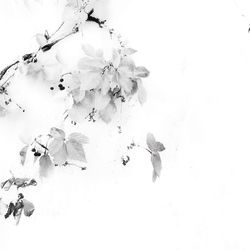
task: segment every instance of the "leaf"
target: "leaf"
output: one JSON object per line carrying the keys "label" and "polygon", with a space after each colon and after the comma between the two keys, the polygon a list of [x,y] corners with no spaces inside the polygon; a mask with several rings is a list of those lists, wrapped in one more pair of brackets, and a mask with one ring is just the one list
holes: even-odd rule
{"label": "leaf", "polygon": [[39,34],[41,33],[37,34],[36,35],[36,40],[40,47],[41,45],[41,47],[47,44],[47,40],[44,35],[45,34]]}
{"label": "leaf", "polygon": [[152,180],[155,181],[158,176],[159,179],[162,167],[162,165],[160,155],[157,151],[156,153],[152,153],[151,156],[151,161],[154,169],[153,170],[153,175]]}
{"label": "leaf", "polygon": [[49,152],[52,156],[59,151],[60,147],[61,148],[63,144],[63,139],[59,138],[60,139],[53,139],[50,143],[48,147],[49,151]]}
{"label": "leaf", "polygon": [[23,199],[23,203],[24,207],[23,206],[24,214],[25,216],[29,217],[33,214],[35,210],[35,206],[29,201],[25,199]]}
{"label": "leaf", "polygon": [[141,66],[140,67],[136,67],[135,70],[135,77],[139,77],[143,78],[148,77],[150,73],[149,70],[148,71],[145,67]]}
{"label": "leaf", "polygon": [[90,142],[89,141],[88,137],[80,133],[72,133],[68,136],[68,140],[74,140],[82,144],[86,144]]}
{"label": "leaf", "polygon": [[20,156],[21,164],[24,165],[26,159],[27,151],[29,147],[27,144],[26,146],[24,146],[21,150],[19,154]]}
{"label": "leaf", "polygon": [[146,102],[147,98],[147,93],[142,83],[141,79],[140,78],[138,82],[137,80],[138,92],[137,91],[138,95],[138,99],[141,105],[142,105]]}
{"label": "leaf", "polygon": [[82,45],[82,48],[84,52],[87,56],[94,57],[96,57],[96,50],[89,44],[85,44],[87,45]]}
{"label": "leaf", "polygon": [[28,186],[32,186],[30,185],[36,186],[37,184],[36,180],[35,179],[25,178],[15,178],[14,185],[16,185],[17,188],[24,188]]}
{"label": "leaf", "polygon": [[30,179],[28,178],[15,178],[14,183],[17,187],[18,188],[27,186],[28,182]]}
{"label": "leaf", "polygon": [[100,116],[102,120],[106,123],[112,122],[111,121],[112,119],[117,110],[115,104],[112,102],[110,102],[105,109],[101,110],[99,113]]}
{"label": "leaf", "polygon": [[40,177],[47,177],[50,170],[51,172],[53,164],[52,162],[49,155],[47,154],[46,154],[42,156],[41,157],[39,160],[39,166],[40,164],[39,173]]}
{"label": "leaf", "polygon": [[160,142],[157,142],[155,139],[154,135],[152,133],[148,133],[147,136],[147,141],[146,141],[149,148],[152,152],[160,152],[165,150],[165,149],[164,145]]}
{"label": "leaf", "polygon": [[133,82],[130,78],[126,77],[120,77],[119,80],[119,84],[126,93],[131,93],[131,92],[133,88]]}
{"label": "leaf", "polygon": [[103,110],[109,103],[111,99],[109,95],[102,95],[102,93],[100,92],[96,92],[95,95],[95,106],[96,110]]}
{"label": "leaf", "polygon": [[65,132],[62,130],[55,127],[54,127],[50,129],[50,135],[55,139],[64,139],[65,137]]}
{"label": "leaf", "polygon": [[81,89],[84,90],[89,90],[97,88],[101,83],[102,80],[101,75],[99,72],[91,71],[87,72],[89,73],[84,74],[82,78],[81,79]]}
{"label": "leaf", "polygon": [[132,48],[125,48],[123,51],[124,55],[129,56],[137,52],[138,51]]}
{"label": "leaf", "polygon": [[77,103],[81,102],[84,98],[85,96],[85,90],[81,90],[80,86],[79,88],[73,89],[71,92],[71,93],[73,100]]}
{"label": "leaf", "polygon": [[9,190],[14,183],[15,179],[16,178],[10,178],[12,179],[8,179],[7,181],[1,183],[1,188],[5,190],[5,191],[9,191]]}
{"label": "leaf", "polygon": [[164,145],[160,142],[156,142],[155,148],[157,152],[160,152],[165,150],[165,149]]}
{"label": "leaf", "polygon": [[82,146],[82,144],[77,141],[73,139],[71,139],[66,142],[66,145],[68,156],[69,159],[78,161],[87,162],[86,159],[84,150]]}
{"label": "leaf", "polygon": [[67,160],[67,154],[68,156],[67,152],[66,145],[67,144],[63,143],[59,150],[53,155],[52,154],[53,158],[53,162],[55,165],[59,165],[60,166],[64,164]]}

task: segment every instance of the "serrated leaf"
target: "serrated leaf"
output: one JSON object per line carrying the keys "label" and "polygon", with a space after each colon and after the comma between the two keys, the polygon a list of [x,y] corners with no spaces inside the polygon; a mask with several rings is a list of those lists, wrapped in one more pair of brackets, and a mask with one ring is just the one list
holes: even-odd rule
{"label": "serrated leaf", "polygon": [[63,144],[63,139],[59,138],[60,139],[53,139],[50,143],[48,147],[50,155],[52,155],[52,156],[57,153],[62,146]]}
{"label": "serrated leaf", "polygon": [[161,171],[162,167],[162,165],[160,155],[157,151],[156,153],[152,153],[151,156],[151,160],[153,167],[153,181],[155,181],[158,176],[159,179]]}
{"label": "serrated leaf", "polygon": [[78,103],[82,101],[84,99],[85,95],[85,90],[83,90],[79,87],[80,88],[73,89],[71,92],[72,97],[74,101],[74,102]]}
{"label": "serrated leaf", "polygon": [[24,207],[23,206],[24,215],[28,217],[29,217],[33,214],[35,210],[35,206],[29,201],[25,199],[23,199],[23,203]]}
{"label": "serrated leaf", "polygon": [[154,135],[152,133],[148,133],[147,136],[146,142],[148,146],[151,151],[154,151],[154,147],[156,142]]}
{"label": "serrated leaf", "polygon": [[54,127],[50,129],[50,135],[55,139],[64,139],[65,137],[65,132],[61,129],[59,129],[55,127]]}
{"label": "serrated leaf", "polygon": [[164,145],[160,142],[156,142],[155,147],[156,151],[159,152],[166,150],[165,149]]}
{"label": "serrated leaf", "polygon": [[154,135],[152,133],[148,133],[147,135],[147,139],[146,141],[149,148],[152,152],[160,152],[165,150],[165,149],[164,145],[160,142],[157,142],[155,139]]}
{"label": "serrated leaf", "polygon": [[148,77],[150,73],[149,70],[148,71],[145,67],[141,66],[140,67],[136,67],[135,70],[134,74],[135,72],[135,77],[139,77],[143,78]]}
{"label": "serrated leaf", "polygon": [[67,144],[63,143],[59,150],[53,155],[53,162],[55,165],[59,165],[60,166],[64,164],[67,160],[67,154],[68,156],[67,152],[66,145]]}
{"label": "serrated leaf", "polygon": [[21,150],[19,154],[20,156],[20,160],[22,165],[24,165],[26,159],[27,151],[29,147],[27,144],[26,146],[24,146]]}
{"label": "serrated leaf", "polygon": [[87,45],[82,45],[82,48],[84,52],[87,56],[94,57],[96,56],[96,50],[89,44],[85,44]]}
{"label": "serrated leaf", "polygon": [[111,121],[117,110],[115,104],[112,102],[110,102],[106,107],[106,108],[100,111],[99,114],[102,120],[106,123],[112,122]]}
{"label": "serrated leaf", "polygon": [[102,80],[101,74],[98,73],[94,71],[89,71],[88,73],[84,74],[82,78],[81,79],[81,89],[86,91],[87,90],[95,89],[96,88],[101,84]]}
{"label": "serrated leaf", "polygon": [[40,177],[47,177],[50,170],[51,172],[53,165],[53,164],[51,160],[49,155],[46,154],[46,155],[41,156],[39,160],[39,166],[40,164],[39,173]]}
{"label": "serrated leaf", "polygon": [[90,142],[89,141],[88,137],[80,133],[72,133],[68,136],[68,140],[74,140],[82,144],[86,144]]}
{"label": "serrated leaf", "polygon": [[86,159],[84,150],[82,146],[82,144],[77,141],[73,139],[71,139],[66,142],[66,146],[68,155],[68,159],[74,160],[78,161],[87,162]]}
{"label": "serrated leaf", "polygon": [[95,109],[98,110],[103,110],[109,103],[111,99],[109,95],[102,95],[102,93],[100,92],[96,92],[95,95]]}

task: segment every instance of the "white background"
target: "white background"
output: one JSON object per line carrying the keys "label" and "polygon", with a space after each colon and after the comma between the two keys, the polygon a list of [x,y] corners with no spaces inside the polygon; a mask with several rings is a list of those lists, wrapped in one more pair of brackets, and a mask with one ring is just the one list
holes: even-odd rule
{"label": "white background", "polygon": [[[150,78],[145,81],[149,101],[142,107],[136,106],[130,110],[131,114],[123,117],[122,124],[124,132],[120,137],[115,130],[115,125],[85,124],[74,128],[90,136],[91,142],[86,150],[89,162],[87,172],[81,172],[76,169],[57,169],[52,176],[37,187],[27,191],[26,197],[35,203],[36,211],[31,218],[23,218],[17,228],[11,221],[0,219],[0,250],[25,249],[118,249],[225,250],[250,250],[249,235],[250,228],[249,177],[250,121],[249,117],[250,101],[250,36],[248,32],[250,7],[247,1],[215,0],[136,1],[100,0],[97,4],[97,14],[108,19],[113,27],[121,33],[138,52],[135,58],[137,63],[145,66],[151,70]],[[59,126],[63,109],[61,99],[53,97],[42,83],[21,78],[16,80],[13,93],[17,93],[16,98],[30,110],[24,115],[17,112],[9,117],[2,119],[0,123],[1,180],[9,177],[8,170],[13,169],[17,172],[27,172],[18,165],[18,151],[22,145],[20,135],[34,136],[40,133],[46,133],[49,126]],[[60,23],[61,5],[56,1],[41,1],[33,4],[31,0],[26,1],[30,8],[26,8],[21,0],[0,0],[0,63],[1,69],[19,56],[36,48],[34,35],[47,29],[52,32]],[[153,132],[157,138],[164,143],[166,150],[162,153],[163,167],[162,176],[154,185],[151,181],[151,168],[149,154],[138,149],[133,153],[131,162],[125,168],[118,162],[123,146],[133,138],[143,145],[147,131]],[[76,61],[80,44],[90,40],[96,47],[108,46],[103,33],[100,40],[98,27],[88,26],[82,36],[70,38],[58,47],[72,62]]]}

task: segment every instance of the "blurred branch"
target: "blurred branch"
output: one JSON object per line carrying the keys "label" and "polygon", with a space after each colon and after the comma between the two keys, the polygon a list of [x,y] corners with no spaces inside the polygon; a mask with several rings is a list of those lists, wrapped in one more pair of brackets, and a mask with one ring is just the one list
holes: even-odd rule
{"label": "blurred branch", "polygon": [[[48,51],[55,45],[59,42],[72,35],[80,31],[79,30],[78,24],[76,24],[75,27],[73,27],[72,31],[67,34],[61,38],[58,39],[51,42],[40,47],[37,52],[29,53],[26,54],[22,56],[23,61],[29,63],[35,60],[36,55],[40,50],[44,52]],[[103,26],[105,24],[106,20],[100,20],[100,19],[93,16],[94,10],[93,8],[88,14],[87,20],[85,21],[97,23],[101,29]],[[0,73],[0,82],[9,70],[20,62],[19,60],[18,60],[13,63],[5,67]],[[62,27],[64,23],[62,23],[57,30],[57,31]]]}

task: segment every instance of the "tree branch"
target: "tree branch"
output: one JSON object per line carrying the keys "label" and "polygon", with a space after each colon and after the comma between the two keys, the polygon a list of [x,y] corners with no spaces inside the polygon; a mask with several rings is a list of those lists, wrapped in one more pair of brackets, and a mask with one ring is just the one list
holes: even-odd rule
{"label": "tree branch", "polygon": [[[41,50],[44,52],[49,51],[54,45],[68,37],[80,31],[78,25],[76,25],[69,34],[68,34],[61,38],[51,42],[39,48],[38,51]],[[93,16],[91,15],[94,13],[94,9],[93,9],[88,13],[88,17],[86,21],[91,22],[97,23],[101,29],[104,25],[106,21],[107,20],[100,20],[100,19]],[[0,73],[0,81],[2,80],[5,75],[8,71],[10,69],[14,66],[18,64],[20,61],[18,60],[13,63],[5,67]],[[28,53],[22,56],[23,61],[33,60],[36,56],[36,53],[32,52],[34,53]],[[58,29],[59,30],[62,26],[63,25],[62,23]]]}

